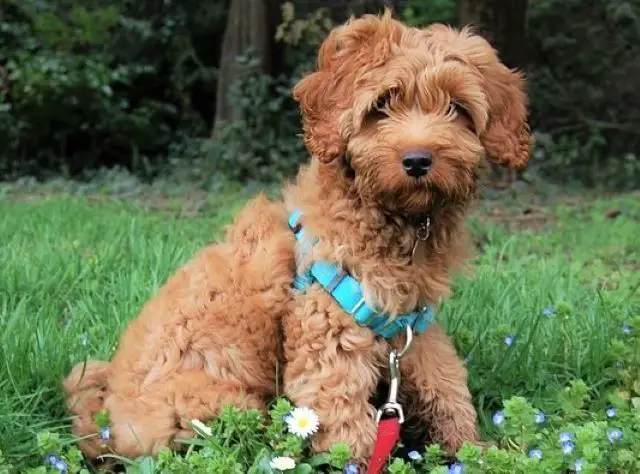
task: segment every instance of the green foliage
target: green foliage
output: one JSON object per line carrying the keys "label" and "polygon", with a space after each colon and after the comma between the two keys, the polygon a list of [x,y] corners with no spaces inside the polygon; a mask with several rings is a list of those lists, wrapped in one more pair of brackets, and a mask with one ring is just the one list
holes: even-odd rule
{"label": "green foliage", "polygon": [[9,145],[0,152],[0,174],[17,173],[37,173],[48,169],[73,173],[103,165],[122,164],[148,174],[151,164],[166,155],[167,148],[174,139],[177,127],[193,121],[185,95],[197,80],[211,80],[211,69],[199,63],[188,35],[187,10],[197,11],[190,1],[178,6],[166,1],[160,13],[151,1],[125,5],[109,0],[86,3],[20,1],[10,0],[0,28],[0,64],[5,64],[0,73],[0,124],[4,125],[0,137]]}
{"label": "green foliage", "polygon": [[[596,405],[569,412],[561,408],[541,422],[536,420],[535,415],[538,411],[523,397],[512,397],[504,402],[504,420],[497,423],[496,443],[486,449],[466,442],[456,454],[455,464],[449,465],[438,445],[428,445],[422,454],[415,453],[407,459],[397,457],[390,460],[387,469],[388,474],[453,473],[455,465],[469,474],[539,474],[577,471],[590,473],[609,472],[622,473],[639,471],[640,461],[636,454],[640,448],[640,410],[628,403],[614,411],[598,409]],[[294,408],[286,399],[278,399],[270,411],[268,421],[259,411],[228,408],[207,424],[212,433],[200,432],[197,438],[183,441],[192,447],[183,455],[165,449],[154,459],[147,457],[135,460],[122,459],[129,474],[176,473],[272,474],[279,471],[270,464],[277,456],[288,456],[296,463],[294,469],[283,471],[293,474],[325,472],[339,474],[351,459],[351,451],[343,444],[335,444],[328,453],[311,454],[308,440],[288,433],[283,418]],[[66,465],[70,473],[87,473],[82,467],[82,454],[71,444],[63,444],[58,434],[45,432],[38,435],[38,444],[45,463],[51,463],[50,456]],[[567,390],[575,401],[581,399],[586,385],[577,379]],[[43,466],[27,470],[28,474],[58,472],[55,468]]]}
{"label": "green foliage", "polygon": [[455,0],[432,0],[428,1],[420,0],[409,0],[405,2],[405,6],[401,14],[402,18],[407,24],[418,27],[425,27],[432,23],[442,23],[454,25],[457,23],[457,10],[458,2]]}
{"label": "green foliage", "polygon": [[[184,455],[164,449],[154,458],[146,456],[133,460],[109,455],[105,456],[124,464],[127,474],[167,473],[176,474],[271,474],[279,471],[271,466],[271,462],[275,457],[284,456],[294,459],[297,467],[290,474],[304,474],[322,471],[337,474],[342,473],[342,468],[351,458],[350,448],[341,443],[335,444],[328,453],[312,455],[309,448],[309,440],[288,432],[284,417],[291,413],[293,406],[285,399],[278,399],[270,410],[268,420],[257,410],[243,410],[227,407],[215,418],[205,425],[206,430],[196,428],[196,438],[181,441],[190,447]],[[38,435],[38,446],[44,465],[26,470],[27,474],[58,472],[62,462],[70,474],[90,472],[81,467],[83,459],[81,452],[68,440],[63,444],[59,433],[43,432]]]}
{"label": "green foliage", "polygon": [[302,160],[306,158],[302,141],[299,137],[299,115],[296,105],[291,97],[291,87],[295,84],[295,79],[284,77],[279,78],[257,73],[258,60],[248,55],[237,58],[239,80],[229,89],[230,102],[241,111],[242,119],[222,126],[210,146],[210,160],[212,171],[223,173],[226,178],[238,181],[254,180],[264,182],[277,182],[294,174]]}
{"label": "green foliage", "polygon": [[[326,8],[319,8],[313,11],[305,18],[297,18],[294,4],[290,2],[286,2],[281,5],[282,15],[282,21],[278,26],[276,32],[275,39],[291,46],[296,46],[301,53],[312,52],[325,38],[334,25],[329,16]],[[295,64],[309,62],[308,59],[296,58]]]}
{"label": "green foliage", "polygon": [[640,54],[640,0],[611,1],[607,0],[541,0],[529,3],[528,30],[528,49],[531,55],[528,70],[533,125],[539,131],[536,162],[544,173],[562,181],[576,180],[589,184],[606,184],[618,189],[637,186],[640,181],[640,97],[638,90],[640,67],[637,59]]}

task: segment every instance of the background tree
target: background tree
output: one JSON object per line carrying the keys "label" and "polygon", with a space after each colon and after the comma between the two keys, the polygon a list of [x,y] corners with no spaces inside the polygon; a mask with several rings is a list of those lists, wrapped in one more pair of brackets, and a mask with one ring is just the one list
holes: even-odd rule
{"label": "background tree", "polygon": [[508,66],[522,68],[526,63],[526,19],[529,0],[459,0],[459,18],[462,25],[470,24],[476,26],[476,31],[484,36],[498,51],[503,62]]}
{"label": "background tree", "polygon": [[271,36],[269,28],[271,13],[267,0],[231,0],[220,60],[216,99],[216,110],[213,128],[213,137],[217,135],[221,126],[243,119],[242,118],[240,109],[229,102],[229,89],[238,79],[237,57],[249,53],[260,62],[259,72],[267,74],[269,70]]}

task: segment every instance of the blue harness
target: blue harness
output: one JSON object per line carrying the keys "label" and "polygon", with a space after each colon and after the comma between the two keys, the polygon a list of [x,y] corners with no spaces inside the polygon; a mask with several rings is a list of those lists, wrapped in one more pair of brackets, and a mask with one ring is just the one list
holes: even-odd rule
{"label": "blue harness", "polygon": [[[299,292],[303,292],[315,282],[319,283],[348,314],[352,315],[358,324],[368,327],[378,335],[389,339],[405,330],[405,326],[409,325],[415,333],[424,333],[434,319],[434,310],[433,306],[428,306],[419,311],[401,314],[392,319],[387,315],[379,313],[366,304],[360,283],[336,265],[325,261],[316,261],[303,273],[297,274],[293,285]],[[301,212],[295,211],[289,216],[289,225],[301,247],[302,255],[310,249],[304,248],[304,244],[315,244],[317,239],[301,242],[304,235],[304,230],[300,222]]]}

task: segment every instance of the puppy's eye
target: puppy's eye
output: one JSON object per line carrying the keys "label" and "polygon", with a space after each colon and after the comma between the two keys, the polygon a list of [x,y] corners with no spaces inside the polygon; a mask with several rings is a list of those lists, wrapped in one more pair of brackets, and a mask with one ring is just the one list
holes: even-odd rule
{"label": "puppy's eye", "polygon": [[387,93],[380,96],[372,106],[370,111],[368,117],[372,119],[378,119],[383,118],[388,116],[390,110],[391,104],[391,93]]}
{"label": "puppy's eye", "polygon": [[453,118],[462,118],[470,129],[474,130],[474,125],[473,118],[468,110],[464,106],[459,103],[455,101],[450,101],[448,106],[447,115]]}
{"label": "puppy's eye", "polygon": [[386,112],[390,106],[391,101],[391,97],[390,94],[385,94],[377,99],[374,108],[380,112]]}
{"label": "puppy's eye", "polygon": [[461,115],[467,117],[469,116],[468,111],[459,103],[455,101],[450,101],[448,106],[447,115],[458,116],[456,115]]}

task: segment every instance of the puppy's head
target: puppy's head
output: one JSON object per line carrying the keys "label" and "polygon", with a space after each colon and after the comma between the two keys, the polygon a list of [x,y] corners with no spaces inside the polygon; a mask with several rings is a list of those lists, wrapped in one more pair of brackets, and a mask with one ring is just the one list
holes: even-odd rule
{"label": "puppy's head", "polygon": [[350,179],[363,199],[374,200],[389,211],[413,214],[425,212],[439,199],[443,202],[466,201],[475,194],[479,163],[485,157],[514,168],[523,168],[529,157],[529,132],[526,120],[526,104],[522,75],[505,68],[487,41],[467,30],[458,31],[438,24],[424,30],[405,27],[387,12],[381,16],[366,15],[333,30],[320,48],[317,71],[303,78],[292,91],[302,110],[305,143],[312,155],[322,163],[333,168],[344,166],[350,168],[351,176],[346,173],[344,179]]}

